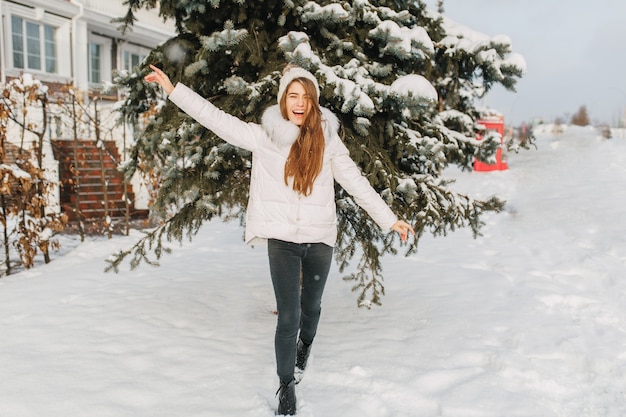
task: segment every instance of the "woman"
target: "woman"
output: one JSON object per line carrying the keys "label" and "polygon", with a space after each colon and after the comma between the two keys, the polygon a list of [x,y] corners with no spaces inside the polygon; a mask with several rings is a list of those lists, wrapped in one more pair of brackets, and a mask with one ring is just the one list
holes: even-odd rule
{"label": "woman", "polygon": [[249,200],[247,209],[245,239],[250,244],[266,241],[272,282],[274,289],[278,314],[275,341],[277,372],[280,381],[278,414],[294,415],[296,411],[295,373],[304,371],[320,317],[322,296],[331,263],[337,232],[334,181],[338,182],[377,223],[384,230],[395,230],[405,241],[414,228],[397,218],[360,172],[338,135],[339,123],[337,118],[329,109],[319,107],[319,85],[313,74],[299,67],[287,66],[281,78],[277,97],[278,105],[271,106],[263,114],[261,124],[248,123],[224,112],[179,82],[175,87],[161,70],[151,64],[152,72],[145,77],[146,82],[157,82],[169,96],[169,100],[225,141],[251,151],[253,155]]}

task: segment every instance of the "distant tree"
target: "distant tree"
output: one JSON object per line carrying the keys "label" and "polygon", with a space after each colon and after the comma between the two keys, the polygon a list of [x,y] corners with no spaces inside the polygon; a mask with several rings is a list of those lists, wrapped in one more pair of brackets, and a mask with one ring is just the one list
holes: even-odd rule
{"label": "distant tree", "polygon": [[602,126],[598,126],[597,128],[600,132],[603,138],[610,139],[612,138],[612,132],[610,126],[606,125],[600,125]]}
{"label": "distant tree", "polygon": [[571,119],[571,123],[572,125],[581,126],[586,126],[590,124],[590,121],[586,107],[587,106],[581,106],[577,112],[573,115]]}
{"label": "distant tree", "polygon": [[565,120],[563,117],[557,116],[554,121],[553,126],[554,124],[553,131],[556,134],[562,134],[563,132],[563,125],[565,124]]}

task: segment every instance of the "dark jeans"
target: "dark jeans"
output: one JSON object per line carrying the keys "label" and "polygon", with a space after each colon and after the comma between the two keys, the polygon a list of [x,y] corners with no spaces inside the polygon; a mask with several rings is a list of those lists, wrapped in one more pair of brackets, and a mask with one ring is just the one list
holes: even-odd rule
{"label": "dark jeans", "polygon": [[333,248],[323,243],[305,244],[299,244],[273,239],[269,239],[268,244],[268,252],[270,271],[276,299],[278,316],[275,338],[275,350],[277,366],[277,373],[281,382],[288,383],[294,378],[295,359],[298,331],[303,342],[308,344],[312,343],[316,333],[321,311],[321,300],[332,259]]}

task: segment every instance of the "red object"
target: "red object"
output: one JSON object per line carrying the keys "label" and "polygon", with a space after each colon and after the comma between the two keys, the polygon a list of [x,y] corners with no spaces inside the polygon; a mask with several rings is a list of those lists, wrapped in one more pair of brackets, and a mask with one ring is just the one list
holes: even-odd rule
{"label": "red object", "polygon": [[[474,164],[474,171],[484,171],[507,170],[508,166],[506,162],[502,160],[502,149],[501,147],[496,150],[496,162],[492,164],[485,163],[475,159]],[[501,134],[501,145],[503,144],[504,128],[504,116],[493,116],[488,118],[478,120],[478,123],[485,126],[486,130],[494,130]],[[482,134],[477,135],[478,140],[482,140]]]}

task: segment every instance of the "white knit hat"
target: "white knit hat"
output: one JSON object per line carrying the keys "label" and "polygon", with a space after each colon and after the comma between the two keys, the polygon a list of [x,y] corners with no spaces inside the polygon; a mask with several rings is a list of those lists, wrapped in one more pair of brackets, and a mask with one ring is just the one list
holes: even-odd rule
{"label": "white knit hat", "polygon": [[320,91],[318,82],[314,75],[310,72],[300,67],[292,66],[283,74],[280,80],[278,93],[277,98],[278,104],[285,93],[289,85],[294,79],[299,78],[306,78],[312,81],[317,91],[318,101],[319,99]]}

